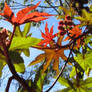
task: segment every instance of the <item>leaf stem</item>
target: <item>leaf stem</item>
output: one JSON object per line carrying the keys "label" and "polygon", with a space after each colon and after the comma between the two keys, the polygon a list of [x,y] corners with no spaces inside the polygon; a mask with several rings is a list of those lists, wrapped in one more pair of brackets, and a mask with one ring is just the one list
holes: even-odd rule
{"label": "leaf stem", "polygon": [[11,44],[12,40],[13,39],[16,28],[16,25],[14,25],[13,32],[11,36],[10,41],[8,47],[9,48]]}

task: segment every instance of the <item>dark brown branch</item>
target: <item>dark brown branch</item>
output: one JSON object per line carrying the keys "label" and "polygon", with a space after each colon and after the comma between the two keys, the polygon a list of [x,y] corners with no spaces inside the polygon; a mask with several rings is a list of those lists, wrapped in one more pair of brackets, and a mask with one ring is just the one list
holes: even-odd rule
{"label": "dark brown branch", "polygon": [[62,1],[63,0],[59,0],[60,4],[60,6],[63,6]]}
{"label": "dark brown branch", "polygon": [[2,43],[3,48],[4,50],[4,54],[6,58],[6,61],[11,72],[14,77],[14,79],[16,79],[23,87],[23,88],[29,92],[30,92],[30,88],[24,79],[19,76],[16,71],[14,65],[13,65],[11,60],[9,56],[7,46],[6,48],[5,44]]}
{"label": "dark brown branch", "polygon": [[11,44],[14,34],[16,29],[16,25],[14,25],[13,32],[11,36],[10,41],[8,47],[9,48]]}
{"label": "dark brown branch", "polygon": [[49,92],[54,86],[58,80],[59,78],[62,74],[68,62],[65,62],[65,64],[62,68],[60,72],[55,81],[47,91],[44,92]]}
{"label": "dark brown branch", "polygon": [[6,92],[9,92],[10,85],[12,81],[14,78],[14,76],[11,76],[8,81],[6,89]]}

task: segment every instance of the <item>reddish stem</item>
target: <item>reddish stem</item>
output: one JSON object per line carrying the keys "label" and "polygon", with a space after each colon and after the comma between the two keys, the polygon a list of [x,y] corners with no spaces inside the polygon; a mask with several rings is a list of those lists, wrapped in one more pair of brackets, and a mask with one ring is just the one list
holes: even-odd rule
{"label": "reddish stem", "polygon": [[11,36],[10,41],[8,47],[9,48],[11,44],[12,40],[13,39],[16,28],[16,25],[14,25],[13,32]]}

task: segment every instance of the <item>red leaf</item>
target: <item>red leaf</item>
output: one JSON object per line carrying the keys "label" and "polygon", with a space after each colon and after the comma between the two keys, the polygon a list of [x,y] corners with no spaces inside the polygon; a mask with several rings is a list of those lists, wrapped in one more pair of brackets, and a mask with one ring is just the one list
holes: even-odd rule
{"label": "red leaf", "polygon": [[50,35],[53,35],[53,25],[50,30]]}
{"label": "red leaf", "polygon": [[14,16],[14,14],[10,8],[5,1],[4,13],[0,13],[0,15],[5,17],[9,20],[11,20]]}
{"label": "red leaf", "polygon": [[33,18],[28,21],[29,22],[30,21],[37,22],[48,19],[49,18],[43,17],[39,17],[41,16],[34,18]]}
{"label": "red leaf", "polygon": [[48,16],[52,16],[52,15],[44,12],[42,13],[38,12],[34,12],[29,14],[28,13],[34,9],[38,7],[37,6],[41,3],[39,1],[37,4],[31,7],[28,7],[21,10],[16,14],[18,16],[16,17],[15,18],[14,14],[10,8],[7,4],[8,3],[5,3],[4,12],[5,13],[0,13],[1,16],[5,17],[7,21],[11,22],[13,25],[19,25],[29,22],[33,22],[31,21],[36,22],[37,22],[47,19]]}
{"label": "red leaf", "polygon": [[45,30],[45,34],[48,35],[49,34],[48,23],[46,21]]}
{"label": "red leaf", "polygon": [[51,28],[49,33],[48,24],[49,23],[46,23],[45,28],[45,35],[42,31],[41,34],[44,39],[44,40],[41,41],[39,45],[43,45],[43,43],[45,47],[52,41],[53,43],[53,38],[57,36],[55,33],[53,36],[53,25]]}
{"label": "red leaf", "polygon": [[39,1],[36,5],[29,7],[27,7],[21,10],[16,14],[17,16],[18,23],[21,19],[23,19],[25,15],[34,9],[37,8],[40,3]]}

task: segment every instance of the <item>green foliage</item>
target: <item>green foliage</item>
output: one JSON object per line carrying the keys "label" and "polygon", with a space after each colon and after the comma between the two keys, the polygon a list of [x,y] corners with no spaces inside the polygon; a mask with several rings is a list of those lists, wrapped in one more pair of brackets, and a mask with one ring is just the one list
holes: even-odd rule
{"label": "green foliage", "polygon": [[26,23],[24,29],[22,33],[24,38],[25,37],[28,35],[28,34],[30,30],[31,24],[32,23]]}
{"label": "green foliage", "polygon": [[10,50],[24,49],[28,49],[29,47],[37,45],[41,40],[42,39],[39,39],[31,37],[26,37],[28,38],[24,37],[14,37],[12,41],[11,45],[9,49]]}
{"label": "green foliage", "polygon": [[22,58],[19,53],[14,51],[10,51],[9,54],[9,55],[11,59],[13,64],[14,64],[15,68],[16,71],[22,73],[20,72],[25,72],[25,67],[24,62]]}
{"label": "green foliage", "polygon": [[75,17],[75,19],[79,20],[84,23],[80,24],[83,26],[86,25],[90,25],[91,27],[92,23],[92,19],[91,16],[92,18],[92,13],[87,12],[84,8],[82,11],[82,16]]}
{"label": "green foliage", "polygon": [[[92,90],[91,88],[92,88],[92,78],[90,77],[84,80],[79,80],[78,82],[76,79],[74,79],[70,81],[70,80],[63,78],[62,77],[58,80],[60,84],[66,86],[67,88],[65,88],[61,90],[56,92],[91,92]],[[62,81],[64,79],[64,81]],[[71,84],[69,85],[69,84]],[[67,81],[68,81],[68,82]],[[71,82],[71,83],[70,83]],[[78,86],[77,86],[78,85]]]}

